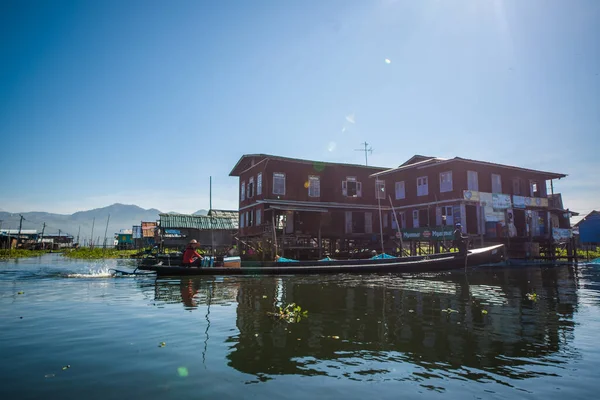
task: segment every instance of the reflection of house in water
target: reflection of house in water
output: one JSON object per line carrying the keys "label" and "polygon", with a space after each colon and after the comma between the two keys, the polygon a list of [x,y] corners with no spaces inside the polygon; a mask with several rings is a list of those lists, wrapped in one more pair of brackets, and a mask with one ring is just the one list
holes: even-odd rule
{"label": "reflection of house in water", "polygon": [[[510,378],[523,378],[514,367],[527,364],[527,359],[538,359],[553,354],[568,343],[572,327],[571,319],[576,307],[575,277],[570,269],[562,268],[543,270],[534,268],[518,270],[483,270],[474,272],[467,277],[463,275],[415,279],[384,276],[363,281],[359,278],[342,280],[334,276],[329,284],[327,277],[311,278],[268,278],[241,281],[238,294],[237,325],[240,332],[236,344],[228,357],[229,365],[243,372],[257,375],[270,374],[321,374],[338,376],[354,370],[364,359],[377,366],[378,372],[361,372],[357,376],[387,373],[393,368],[389,362],[408,362],[416,365],[453,370],[469,379],[480,379],[456,368],[463,366]],[[297,324],[281,323],[266,317],[279,290],[283,303],[296,302],[309,312],[309,317]],[[529,292],[537,292],[538,300],[533,302],[524,296]],[[276,279],[282,279],[280,289]]]}

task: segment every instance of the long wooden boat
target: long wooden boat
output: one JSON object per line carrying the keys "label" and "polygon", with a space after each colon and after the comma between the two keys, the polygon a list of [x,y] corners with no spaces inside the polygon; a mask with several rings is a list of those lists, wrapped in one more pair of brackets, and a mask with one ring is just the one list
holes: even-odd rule
{"label": "long wooden boat", "polygon": [[255,275],[341,273],[414,272],[430,272],[457,269],[501,262],[504,258],[504,245],[500,244],[493,246],[468,250],[467,255],[456,255],[452,253],[445,253],[427,256],[357,260],[305,261],[283,262],[268,262],[256,263],[251,266],[237,266],[193,267],[158,265],[143,265],[138,267],[139,270],[152,271],[161,276],[206,275]]}

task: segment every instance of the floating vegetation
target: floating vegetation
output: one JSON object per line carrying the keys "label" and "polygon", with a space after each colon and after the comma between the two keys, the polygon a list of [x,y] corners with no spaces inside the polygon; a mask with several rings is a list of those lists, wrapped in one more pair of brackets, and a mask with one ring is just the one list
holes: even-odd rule
{"label": "floating vegetation", "polygon": [[0,249],[0,259],[19,258],[27,258],[41,256],[47,252],[43,250],[37,250],[15,249]]}
{"label": "floating vegetation", "polygon": [[305,310],[303,311],[300,306],[299,306],[294,303],[291,303],[283,307],[280,306],[276,312],[267,312],[267,315],[271,316],[278,319],[283,320],[289,323],[295,323],[299,322],[303,318],[307,318],[309,312]]}
{"label": "floating vegetation", "polygon": [[528,300],[535,302],[537,302],[538,298],[537,293],[533,292],[534,293],[527,293],[526,296]]}
{"label": "floating vegetation", "polygon": [[77,259],[86,259],[129,258],[136,256],[139,251],[137,250],[121,250],[110,248],[94,247],[96,248],[86,248],[68,249],[63,252],[63,254],[65,257]]}

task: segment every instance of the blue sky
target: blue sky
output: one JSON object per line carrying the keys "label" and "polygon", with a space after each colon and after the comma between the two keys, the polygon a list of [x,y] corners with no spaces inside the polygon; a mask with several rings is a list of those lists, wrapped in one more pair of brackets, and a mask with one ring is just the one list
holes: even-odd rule
{"label": "blue sky", "polygon": [[237,205],[237,180],[227,175],[242,154],[259,152],[330,161],[362,163],[365,156],[356,150],[365,139],[374,148],[369,164],[395,167],[416,153],[446,157],[458,156],[570,174],[555,185],[568,207],[583,212],[600,208],[597,150],[600,122],[600,1],[557,1],[439,0],[323,1],[100,1],[51,1],[4,1],[0,7],[0,176],[0,209],[13,212],[38,210],[66,213],[122,202],[165,211],[191,212],[208,206],[208,176],[213,175],[213,206],[234,209]]}

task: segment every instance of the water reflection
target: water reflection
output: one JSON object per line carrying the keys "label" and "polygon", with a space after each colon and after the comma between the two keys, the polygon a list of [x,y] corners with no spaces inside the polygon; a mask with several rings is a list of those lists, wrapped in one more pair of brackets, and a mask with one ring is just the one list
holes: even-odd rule
{"label": "water reflection", "polygon": [[[423,382],[447,378],[499,383],[510,386],[517,380],[555,374],[564,362],[578,356],[572,345],[574,326],[573,318],[578,302],[576,269],[565,267],[544,269],[537,268],[477,270],[469,274],[446,274],[411,276],[396,275],[277,277],[187,278],[139,283],[153,287],[155,304],[180,303],[190,311],[202,312],[207,320],[206,336],[210,326],[210,306],[230,303],[236,305],[236,331],[223,339],[230,347],[226,358],[229,366],[264,380],[275,375],[319,375],[358,380],[409,380]],[[277,321],[266,314],[277,306],[294,302],[309,311],[309,317],[296,324]],[[528,300],[526,293],[537,293],[537,301]],[[439,391],[443,388],[432,385],[430,389]]]}

